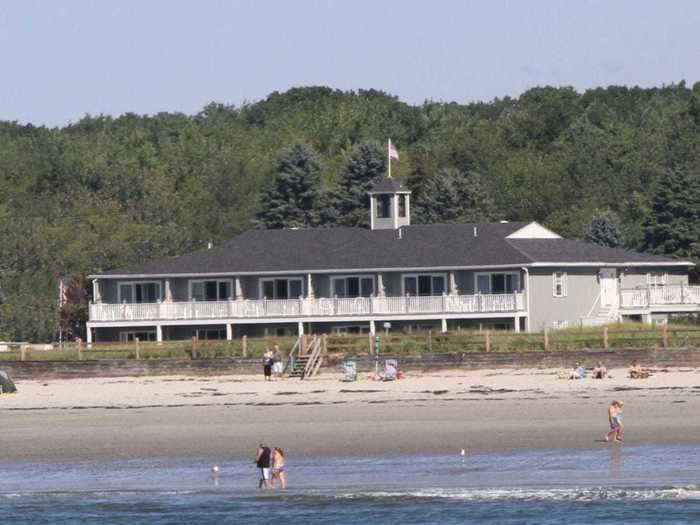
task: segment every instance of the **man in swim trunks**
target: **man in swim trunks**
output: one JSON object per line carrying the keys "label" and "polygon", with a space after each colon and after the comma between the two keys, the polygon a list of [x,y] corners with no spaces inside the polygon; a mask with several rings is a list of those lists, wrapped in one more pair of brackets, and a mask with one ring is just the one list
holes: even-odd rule
{"label": "man in swim trunks", "polygon": [[256,452],[256,456],[254,462],[260,471],[260,478],[258,488],[269,488],[271,464],[271,449],[261,442]]}
{"label": "man in swim trunks", "polygon": [[608,408],[608,414],[610,430],[605,437],[605,441],[609,441],[611,437],[614,437],[615,441],[619,442],[623,441],[620,436],[623,427],[621,419],[622,417],[622,407],[623,403],[620,401],[613,401]]}

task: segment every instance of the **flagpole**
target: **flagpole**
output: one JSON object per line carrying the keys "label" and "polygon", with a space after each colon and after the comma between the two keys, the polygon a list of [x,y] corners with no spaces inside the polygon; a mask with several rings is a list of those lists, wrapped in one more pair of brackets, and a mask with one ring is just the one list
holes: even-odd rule
{"label": "flagpole", "polygon": [[391,178],[391,140],[389,137],[388,142],[387,150],[388,164],[388,178]]}

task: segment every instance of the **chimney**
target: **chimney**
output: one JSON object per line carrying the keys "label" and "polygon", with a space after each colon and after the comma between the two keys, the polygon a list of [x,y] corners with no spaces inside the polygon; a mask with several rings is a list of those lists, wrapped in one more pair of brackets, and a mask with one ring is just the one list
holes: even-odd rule
{"label": "chimney", "polygon": [[475,238],[478,237],[477,226],[474,226],[473,229],[473,235]]}
{"label": "chimney", "polygon": [[398,230],[398,239],[402,239],[402,230],[400,227]]}

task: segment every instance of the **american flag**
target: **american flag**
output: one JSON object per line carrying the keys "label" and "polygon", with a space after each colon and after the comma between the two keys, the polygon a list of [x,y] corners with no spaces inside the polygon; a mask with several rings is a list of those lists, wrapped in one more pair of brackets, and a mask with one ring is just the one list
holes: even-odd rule
{"label": "american flag", "polygon": [[389,159],[399,160],[399,155],[397,150],[393,145],[390,139],[389,138],[388,147],[388,153]]}

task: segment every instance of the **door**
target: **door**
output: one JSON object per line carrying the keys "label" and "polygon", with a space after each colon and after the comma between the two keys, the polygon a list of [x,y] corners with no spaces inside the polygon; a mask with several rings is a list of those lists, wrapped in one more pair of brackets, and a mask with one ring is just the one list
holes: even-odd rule
{"label": "door", "polygon": [[616,269],[601,269],[599,273],[601,294],[601,299],[600,301],[601,307],[616,308],[618,307],[618,282],[616,273]]}

